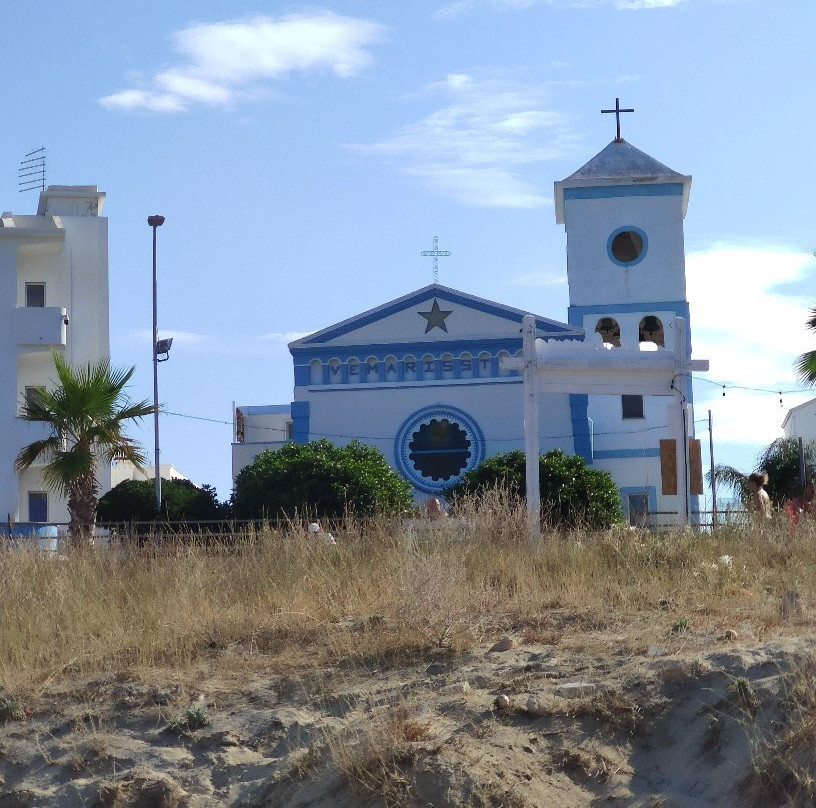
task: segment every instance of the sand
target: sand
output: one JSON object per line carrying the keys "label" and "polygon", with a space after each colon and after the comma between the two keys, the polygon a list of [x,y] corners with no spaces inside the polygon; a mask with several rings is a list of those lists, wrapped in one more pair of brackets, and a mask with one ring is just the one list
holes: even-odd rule
{"label": "sand", "polygon": [[816,777],[812,728],[809,742],[802,718],[812,706],[793,684],[813,681],[814,642],[803,631],[780,631],[776,638],[738,637],[734,631],[699,636],[691,629],[666,633],[663,642],[638,646],[629,635],[617,637],[601,632],[567,636],[495,635],[466,651],[428,650],[408,665],[371,661],[281,672],[257,657],[230,666],[202,664],[193,671],[122,671],[87,677],[69,671],[20,698],[5,696],[5,720],[0,721],[0,808],[54,807],[151,808],[389,806],[526,808],[600,806],[682,808],[807,805],[813,792],[795,778],[803,772]]}

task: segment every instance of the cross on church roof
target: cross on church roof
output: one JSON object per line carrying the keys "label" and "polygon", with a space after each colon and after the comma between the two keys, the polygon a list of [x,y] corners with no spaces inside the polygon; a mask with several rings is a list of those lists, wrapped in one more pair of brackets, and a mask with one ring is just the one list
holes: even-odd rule
{"label": "cross on church roof", "polygon": [[616,105],[614,109],[602,109],[600,113],[615,113],[616,117],[616,140],[621,140],[620,127],[620,113],[625,112],[634,112],[634,108],[624,109],[620,108],[619,103],[619,98],[616,98]]}
{"label": "cross on church roof", "polygon": [[433,257],[434,260],[433,265],[433,277],[434,283],[438,283],[438,257],[450,256],[452,252],[446,250],[440,251],[438,248],[438,237],[434,235],[433,242],[433,250],[422,251],[421,254],[424,257]]}

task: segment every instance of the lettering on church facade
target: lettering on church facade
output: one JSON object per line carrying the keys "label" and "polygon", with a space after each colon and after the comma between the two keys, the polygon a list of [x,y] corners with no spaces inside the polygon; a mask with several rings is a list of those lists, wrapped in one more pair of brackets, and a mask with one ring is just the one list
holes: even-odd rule
{"label": "lettering on church facade", "polygon": [[517,375],[517,371],[501,369],[500,359],[510,355],[505,349],[494,355],[484,350],[476,357],[466,351],[458,355],[446,352],[437,357],[431,354],[416,357],[409,354],[401,358],[391,355],[381,358],[374,356],[354,356],[344,359],[333,357],[328,360],[312,359],[308,365],[308,383],[312,386],[386,382],[391,383],[407,381],[435,381]]}

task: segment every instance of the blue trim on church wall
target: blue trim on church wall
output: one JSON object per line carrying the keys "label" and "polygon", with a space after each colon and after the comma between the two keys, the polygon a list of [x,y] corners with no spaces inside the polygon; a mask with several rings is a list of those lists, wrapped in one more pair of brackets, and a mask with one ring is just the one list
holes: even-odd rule
{"label": "blue trim on church wall", "polygon": [[244,415],[290,414],[291,410],[289,403],[282,405],[242,405],[238,407]]}
{"label": "blue trim on church wall", "polygon": [[[462,353],[471,356],[471,375],[463,378],[492,378],[500,376],[498,355],[504,353],[510,356],[520,355],[522,341],[516,337],[475,341],[464,341],[433,343],[400,343],[316,348],[300,347],[292,349],[295,383],[296,387],[314,386],[311,376],[311,363],[316,360],[322,363],[322,384],[333,387],[351,384],[394,383],[404,380],[405,371],[404,362],[409,356],[415,360],[417,380],[425,380],[428,373],[432,373],[431,380],[445,379],[444,374],[452,372],[454,378],[462,378]],[[359,371],[363,371],[368,365],[368,360],[377,360],[377,378],[372,380],[367,372],[349,373],[349,361],[354,359],[359,361]],[[384,361],[391,356],[397,361],[397,378],[389,382]],[[332,383],[330,363],[335,360],[339,362],[340,381]],[[450,354],[452,363],[450,370],[442,367],[443,356]],[[489,367],[484,367],[480,357],[484,352],[490,355]],[[425,357],[431,357],[435,367],[425,367]],[[507,377],[521,376],[520,371],[508,371]],[[555,339],[565,339],[556,335]]]}
{"label": "blue trim on church wall", "polygon": [[[316,333],[321,335],[319,344],[323,344],[401,311],[439,299],[447,303],[451,303],[504,319],[511,323],[516,323],[521,327],[520,311],[492,303],[459,295],[446,288],[436,290],[432,288],[413,298],[399,300],[390,305],[353,318],[349,321]],[[568,330],[555,321],[536,318],[536,327],[547,333],[557,334]],[[310,336],[297,341],[297,347],[304,347],[310,344]]]}
{"label": "blue trim on church wall", "polygon": [[[365,343],[346,345],[295,346],[290,348],[290,354],[301,362],[316,359],[326,362],[332,358],[338,358],[342,361],[352,357],[361,358],[375,357],[381,360],[390,355],[396,356],[432,354],[437,359],[445,353],[457,354],[487,351],[497,354],[503,349],[511,353],[521,349],[522,341],[519,330],[519,336],[474,339],[440,340],[421,342],[405,342]],[[554,334],[547,332],[539,332],[537,338],[561,340],[580,339],[581,335],[571,332],[567,334]]]}
{"label": "blue trim on church wall", "polygon": [[660,184],[613,185],[564,188],[564,201],[577,200],[629,197],[676,196],[683,196],[683,183],[662,183]]}
{"label": "blue trim on church wall", "polygon": [[593,453],[590,423],[588,415],[588,404],[589,398],[587,394],[570,394],[569,398],[573,433],[574,451],[578,455],[591,464],[593,457]]}
{"label": "blue trim on church wall", "polygon": [[631,313],[642,312],[646,314],[653,311],[667,311],[674,312],[676,316],[682,317],[687,321],[688,331],[690,335],[690,311],[688,301],[659,301],[657,302],[622,303],[617,304],[613,303],[592,305],[569,306],[568,311],[568,322],[575,327],[583,327],[583,317],[588,314],[598,314],[603,315],[615,313]]}
{"label": "blue trim on church wall", "polygon": [[309,439],[310,419],[310,402],[306,401],[295,401],[291,403],[291,412],[293,428],[292,437],[294,442],[300,444],[308,443]]}
{"label": "blue trim on church wall", "polygon": [[598,450],[594,452],[594,458],[599,460],[604,459],[631,458],[659,457],[660,453],[659,448],[634,448],[632,449],[620,449]]}
{"label": "blue trim on church wall", "polygon": [[475,385],[480,387],[487,386],[510,384],[520,384],[524,381],[520,375],[512,377],[482,378],[455,380],[411,380],[402,382],[368,383],[356,383],[348,385],[335,384],[324,386],[307,386],[309,396],[324,393],[389,389],[400,390],[415,388],[433,388],[434,390],[453,389]]}

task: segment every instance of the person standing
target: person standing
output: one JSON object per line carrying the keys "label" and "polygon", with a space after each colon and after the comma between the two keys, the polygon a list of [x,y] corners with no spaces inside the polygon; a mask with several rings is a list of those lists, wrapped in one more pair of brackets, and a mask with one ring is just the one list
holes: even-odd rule
{"label": "person standing", "polygon": [[765,488],[768,482],[768,476],[766,472],[763,471],[750,474],[748,478],[747,487],[749,493],[748,508],[755,520],[760,521],[771,518],[771,504],[769,496]]}

